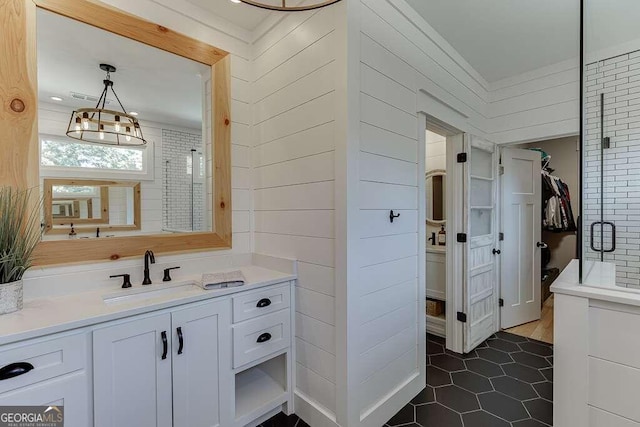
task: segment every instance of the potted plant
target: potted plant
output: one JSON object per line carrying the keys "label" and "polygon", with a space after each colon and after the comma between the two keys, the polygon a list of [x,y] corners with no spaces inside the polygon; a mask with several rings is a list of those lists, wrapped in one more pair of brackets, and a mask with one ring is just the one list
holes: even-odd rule
{"label": "potted plant", "polygon": [[33,252],[41,238],[40,213],[40,203],[34,204],[31,190],[19,190],[8,186],[0,187],[0,314],[5,314],[22,309],[23,301],[23,275],[31,267]]}

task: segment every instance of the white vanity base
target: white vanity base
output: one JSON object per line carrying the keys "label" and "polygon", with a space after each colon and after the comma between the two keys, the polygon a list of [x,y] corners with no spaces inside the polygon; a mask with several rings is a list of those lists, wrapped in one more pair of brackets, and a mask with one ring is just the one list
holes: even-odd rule
{"label": "white vanity base", "polygon": [[[569,265],[552,286],[551,290],[555,293],[554,310],[554,427],[625,427],[640,426],[640,407],[638,399],[638,390],[640,386],[640,294],[619,290],[610,286],[593,287],[578,285],[578,260]],[[614,277],[602,277],[605,284],[615,280],[615,269],[609,269]]]}

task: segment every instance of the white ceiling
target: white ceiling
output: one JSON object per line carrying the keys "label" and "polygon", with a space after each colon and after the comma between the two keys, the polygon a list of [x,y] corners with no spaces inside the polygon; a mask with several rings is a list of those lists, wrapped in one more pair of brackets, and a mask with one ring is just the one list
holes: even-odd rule
{"label": "white ceiling", "polygon": [[234,3],[229,0],[186,0],[191,3],[209,11],[230,22],[246,30],[251,31],[255,30],[272,12],[242,3]]}
{"label": "white ceiling", "polygon": [[[406,0],[410,5],[444,38],[457,50],[468,63],[488,81],[492,82],[563,61],[578,56],[579,48],[579,0]],[[635,2],[640,5],[639,0],[622,0]]]}
{"label": "white ceiling", "polygon": [[[64,17],[39,9],[37,17],[38,86],[40,100],[51,103],[50,96],[59,96],[64,100],[57,104],[69,107],[69,113],[74,108],[95,106],[95,102],[80,101],[70,98],[70,91],[98,97],[102,92],[105,73],[99,69],[99,63],[108,63],[117,67],[117,71],[111,75],[116,92],[127,111],[138,111],[140,120],[148,120],[190,128],[201,128],[202,118],[202,80],[200,76],[210,72],[210,67]],[[111,92],[109,98],[113,99]]]}

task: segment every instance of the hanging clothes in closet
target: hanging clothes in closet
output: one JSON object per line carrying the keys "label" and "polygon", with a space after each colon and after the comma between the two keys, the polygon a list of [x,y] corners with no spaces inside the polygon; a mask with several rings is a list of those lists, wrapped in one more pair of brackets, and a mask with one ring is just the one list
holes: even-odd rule
{"label": "hanging clothes in closet", "polygon": [[556,232],[571,232],[577,230],[571,205],[571,198],[568,186],[559,178],[553,175],[548,170],[542,169],[542,176],[543,214],[543,228],[549,231]]}
{"label": "hanging clothes in closet", "polygon": [[542,223],[543,229],[553,232],[572,232],[577,231],[577,229],[571,205],[571,198],[569,188],[559,177],[552,175],[554,170],[548,166],[552,157],[543,150],[538,148],[531,148],[532,151],[538,151],[541,155],[542,168],[541,173],[542,177]]}

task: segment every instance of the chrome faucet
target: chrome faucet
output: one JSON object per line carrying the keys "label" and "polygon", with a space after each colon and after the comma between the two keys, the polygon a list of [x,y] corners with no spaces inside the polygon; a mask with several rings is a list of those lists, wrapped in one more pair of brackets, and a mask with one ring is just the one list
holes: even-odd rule
{"label": "chrome faucet", "polygon": [[148,285],[152,284],[152,282],[149,276],[150,271],[149,268],[149,262],[151,262],[151,264],[155,264],[155,259],[154,254],[152,251],[148,250],[145,252],[144,263],[144,278],[142,284],[144,285]]}

